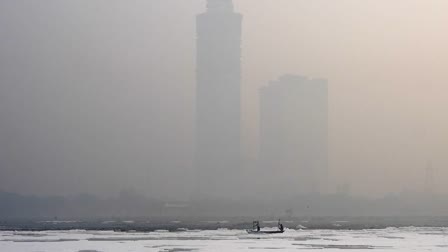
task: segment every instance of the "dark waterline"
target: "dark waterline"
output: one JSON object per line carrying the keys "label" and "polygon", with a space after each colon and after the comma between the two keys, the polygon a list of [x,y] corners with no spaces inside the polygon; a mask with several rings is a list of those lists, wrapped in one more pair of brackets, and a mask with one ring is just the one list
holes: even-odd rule
{"label": "dark waterline", "polygon": [[[0,220],[0,230],[7,231],[36,231],[59,230],[72,230],[77,229],[103,231],[114,231],[127,232],[131,231],[144,232],[150,232],[158,230],[167,230],[171,232],[179,232],[187,230],[215,230],[223,228],[228,229],[250,229],[252,226],[253,217],[240,217],[238,218],[221,218],[209,219],[187,218],[123,218],[85,219],[28,219]],[[284,226],[290,229],[320,229],[343,230],[380,229],[391,227],[448,227],[448,217],[314,217],[312,218],[285,218],[281,219]],[[262,227],[277,227],[277,219],[273,218],[260,218]]]}

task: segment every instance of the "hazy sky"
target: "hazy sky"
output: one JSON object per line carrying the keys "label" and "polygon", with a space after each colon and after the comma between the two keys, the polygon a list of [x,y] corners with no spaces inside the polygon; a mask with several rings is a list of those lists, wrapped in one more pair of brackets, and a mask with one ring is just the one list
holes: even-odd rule
{"label": "hazy sky", "polygon": [[[24,193],[49,194],[71,194],[85,192],[107,195],[131,187],[153,196],[185,197],[191,177],[195,82],[195,15],[205,10],[205,0],[64,0],[2,0],[0,4],[0,189]],[[421,191],[424,186],[425,169],[430,161],[434,169],[435,191],[448,193],[444,180],[448,175],[448,133],[447,102],[448,85],[448,0],[234,0],[236,9],[244,15],[243,34],[243,142],[248,159],[254,159],[257,153],[258,89],[284,73],[300,74],[329,79],[330,143],[330,173],[333,188],[340,184],[349,183],[354,194],[377,196],[388,192]]]}

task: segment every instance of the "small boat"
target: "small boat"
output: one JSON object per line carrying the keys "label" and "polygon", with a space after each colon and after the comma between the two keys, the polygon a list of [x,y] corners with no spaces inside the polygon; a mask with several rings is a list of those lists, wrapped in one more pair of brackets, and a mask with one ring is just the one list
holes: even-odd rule
{"label": "small boat", "polygon": [[246,230],[248,234],[275,234],[284,233],[284,229],[283,231],[279,230],[269,231],[263,231],[259,230],[261,231],[253,230]]}
{"label": "small boat", "polygon": [[259,221],[253,221],[253,226],[252,230],[247,230],[245,231],[249,234],[275,234],[284,233],[284,228],[282,224],[281,225],[280,221],[279,219],[278,226],[278,230],[266,231],[262,231],[260,227]]}

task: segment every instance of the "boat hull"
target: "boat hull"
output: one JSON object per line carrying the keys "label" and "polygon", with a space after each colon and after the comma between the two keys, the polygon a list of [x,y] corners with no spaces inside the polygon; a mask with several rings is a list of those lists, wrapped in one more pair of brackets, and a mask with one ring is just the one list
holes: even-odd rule
{"label": "boat hull", "polygon": [[262,231],[250,230],[246,230],[248,234],[277,234],[284,233],[284,231],[279,231],[281,230],[275,231]]}

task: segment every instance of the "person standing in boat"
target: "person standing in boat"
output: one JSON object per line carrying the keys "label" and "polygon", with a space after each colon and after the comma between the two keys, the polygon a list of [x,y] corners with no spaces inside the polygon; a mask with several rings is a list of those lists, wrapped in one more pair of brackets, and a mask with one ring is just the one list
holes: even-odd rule
{"label": "person standing in boat", "polygon": [[260,232],[261,228],[260,227],[259,221],[256,221],[255,224],[257,232]]}
{"label": "person standing in boat", "polygon": [[284,227],[282,223],[279,222],[278,227],[281,232],[285,231],[284,230]]}

